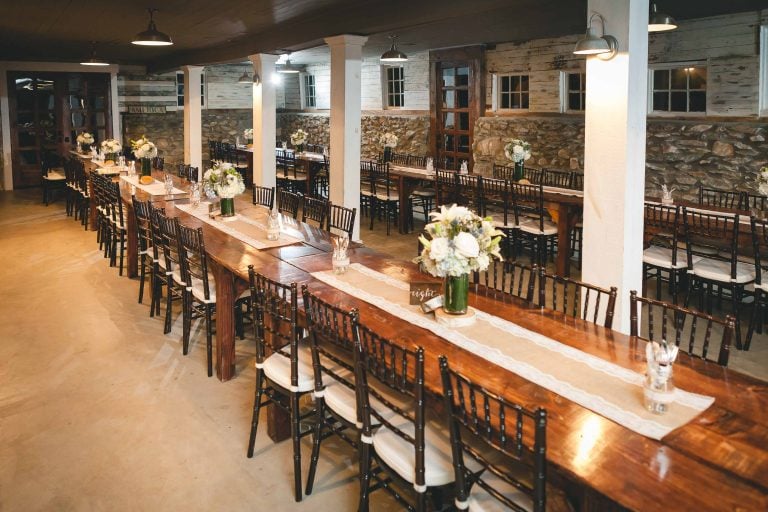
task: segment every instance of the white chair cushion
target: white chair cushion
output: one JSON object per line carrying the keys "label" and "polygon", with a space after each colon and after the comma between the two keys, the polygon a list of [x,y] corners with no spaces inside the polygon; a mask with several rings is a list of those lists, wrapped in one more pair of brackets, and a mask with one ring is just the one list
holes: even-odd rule
{"label": "white chair cushion", "polygon": [[433,189],[415,189],[412,193],[411,195],[425,197],[432,197],[436,196],[436,191]]}
{"label": "white chair cushion", "polygon": [[[651,246],[643,251],[643,262],[655,266],[667,269],[672,269],[672,249],[658,246]],[[685,252],[678,250],[677,261],[673,268],[678,269],[687,268],[687,256]],[[693,255],[692,258],[694,265],[701,260],[700,256]]]}
{"label": "white chair cushion", "polygon": [[[493,488],[515,503],[519,505],[527,511],[531,512],[533,509],[533,503],[530,497],[526,494],[489,471],[485,471],[481,478]],[[508,512],[509,508],[492,496],[492,495],[479,485],[474,485],[471,490],[468,502],[470,512]]]}
{"label": "white chair cushion", "polygon": [[[446,429],[436,421],[427,421],[425,428],[425,483],[428,487],[445,485],[454,482],[454,473],[450,443]],[[395,471],[410,484],[415,482],[415,453],[414,446],[383,425],[373,435],[373,445],[376,452],[386,465]],[[410,435],[414,435],[413,423],[403,419],[401,429]]]}
{"label": "white chair cushion", "polygon": [[65,175],[62,173],[58,171],[54,170],[50,170],[46,176],[43,176],[43,180],[44,179],[52,181],[62,181],[66,179]]}
{"label": "white chair cushion", "polygon": [[[729,262],[703,258],[693,266],[693,275],[706,279],[723,282],[731,282],[731,266]],[[756,275],[754,265],[749,265],[738,261],[736,271],[736,277],[733,281],[740,284],[746,283],[754,280]]]}
{"label": "white chair cushion", "polygon": [[[324,382],[326,385],[324,394],[326,405],[343,418],[353,424],[357,424],[356,403],[356,398],[354,390],[334,379],[325,377]],[[369,394],[369,405],[389,421],[399,415],[383,404],[376,398]],[[413,404],[391,393],[384,393],[389,401],[404,410],[408,410],[413,408]],[[347,378],[352,382],[350,372],[342,367],[340,370],[336,370],[342,377]],[[379,419],[375,416],[371,414],[371,425],[377,425],[380,423]],[[359,429],[363,425],[358,425]]]}
{"label": "white chair cushion", "polygon": [[547,221],[543,221],[543,230],[540,230],[539,221],[537,220],[528,220],[520,224],[520,230],[524,232],[529,233],[549,236],[557,234],[557,226],[551,222]]}
{"label": "white chair cushion", "polygon": [[[291,373],[290,358],[277,354],[273,354],[264,361],[263,369],[266,377],[284,389],[291,390]],[[298,376],[296,392],[306,392],[314,389],[314,381],[311,360],[311,355],[309,347],[306,343],[300,343],[298,349]],[[286,352],[290,352],[290,346],[285,346],[281,351]]]}
{"label": "white chair cushion", "polygon": [[400,196],[396,193],[390,191],[389,195],[387,195],[385,191],[385,193],[377,193],[375,197],[379,200],[386,201],[398,201]]}

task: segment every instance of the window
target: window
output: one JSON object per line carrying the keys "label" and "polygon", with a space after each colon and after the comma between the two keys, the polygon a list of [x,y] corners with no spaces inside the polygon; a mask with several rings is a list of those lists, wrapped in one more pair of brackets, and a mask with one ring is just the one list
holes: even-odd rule
{"label": "window", "polygon": [[706,91],[707,67],[700,65],[676,65],[668,67],[652,69],[651,82],[651,112],[706,112]]}
{"label": "window", "polygon": [[386,85],[386,107],[393,108],[404,107],[404,67],[385,67]]}
{"label": "window", "polygon": [[[176,77],[176,85],[177,103],[177,107],[182,108],[184,107],[184,72],[177,72]],[[201,72],[201,105],[205,108],[205,74]]]}
{"label": "window", "polygon": [[499,95],[498,106],[502,109],[529,109],[529,75],[503,75],[499,77]]}
{"label": "window", "polygon": [[316,95],[315,76],[310,74],[306,74],[303,78],[304,82],[304,108],[316,108]]}
{"label": "window", "polygon": [[586,77],[585,73],[577,72],[568,72],[566,77],[565,88],[565,111],[585,111],[585,100],[586,96],[585,92],[586,88]]}

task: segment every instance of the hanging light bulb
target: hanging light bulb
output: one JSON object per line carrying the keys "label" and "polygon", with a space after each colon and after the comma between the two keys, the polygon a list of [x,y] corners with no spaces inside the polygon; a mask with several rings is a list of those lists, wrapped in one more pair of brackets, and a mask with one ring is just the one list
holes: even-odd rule
{"label": "hanging light bulb", "polygon": [[174,43],[168,35],[157,30],[153,17],[154,13],[158,10],[154,8],[148,8],[150,19],[147,30],[144,31],[137,34],[131,44],[146,46],[168,46]]}

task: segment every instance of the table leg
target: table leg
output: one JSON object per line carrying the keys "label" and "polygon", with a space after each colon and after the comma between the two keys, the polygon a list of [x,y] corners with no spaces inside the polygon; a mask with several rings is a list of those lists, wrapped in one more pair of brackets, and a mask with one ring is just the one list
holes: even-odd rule
{"label": "table leg", "polygon": [[410,204],[409,199],[412,192],[415,187],[415,181],[403,176],[398,176],[399,208],[399,216],[398,231],[402,234],[407,234],[410,230]]}
{"label": "table leg", "polygon": [[123,203],[127,211],[127,255],[127,274],[129,278],[134,278],[138,276],[138,229],[134,209],[126,203]]}
{"label": "table leg", "polygon": [[216,375],[222,381],[229,381],[234,375],[235,345],[235,325],[234,306],[236,295],[235,277],[230,270],[209,259],[209,266],[214,274],[216,285],[216,320],[215,361]]}
{"label": "table leg", "polygon": [[567,277],[570,272],[570,266],[569,262],[570,256],[570,232],[573,222],[572,215],[573,209],[564,204],[560,203],[557,205],[558,217],[557,227],[558,249],[556,263],[556,274]]}

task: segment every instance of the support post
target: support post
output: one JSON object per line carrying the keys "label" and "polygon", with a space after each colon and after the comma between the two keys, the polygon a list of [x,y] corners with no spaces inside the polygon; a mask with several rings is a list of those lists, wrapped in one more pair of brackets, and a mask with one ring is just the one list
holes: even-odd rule
{"label": "support post", "polygon": [[202,128],[201,75],[204,68],[200,66],[183,66],[184,79],[184,163],[198,168],[202,174]]}
{"label": "support post", "polygon": [[253,65],[253,73],[259,76],[260,84],[253,83],[253,130],[254,134],[253,143],[253,184],[265,187],[274,187],[276,183],[276,163],[275,156],[276,134],[276,92],[274,82],[272,78],[275,72],[275,64],[278,58],[276,55],[264,54],[256,54],[248,56]]}

